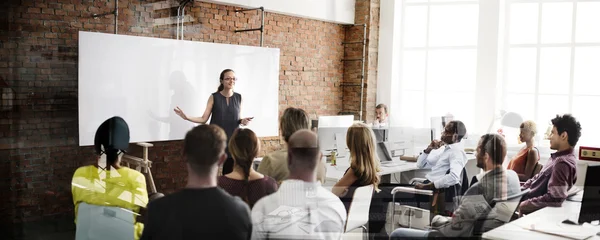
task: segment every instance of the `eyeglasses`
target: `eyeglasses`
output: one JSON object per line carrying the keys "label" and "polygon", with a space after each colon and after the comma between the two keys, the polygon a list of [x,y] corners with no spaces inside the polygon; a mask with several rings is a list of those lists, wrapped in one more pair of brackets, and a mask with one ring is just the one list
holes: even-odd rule
{"label": "eyeglasses", "polygon": [[229,81],[234,80],[232,81],[237,81],[237,78],[233,77],[235,78],[228,77],[223,79],[223,80]]}

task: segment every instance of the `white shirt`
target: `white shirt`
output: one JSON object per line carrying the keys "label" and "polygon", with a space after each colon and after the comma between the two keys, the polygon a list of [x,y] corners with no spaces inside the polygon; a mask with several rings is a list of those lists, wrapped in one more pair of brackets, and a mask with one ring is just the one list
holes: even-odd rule
{"label": "white shirt", "polygon": [[[433,182],[436,189],[447,188],[461,182],[461,173],[467,162],[467,157],[462,147],[462,143],[454,143],[432,151],[428,154],[424,153],[419,156],[417,162],[417,167],[423,169],[431,169],[431,172],[426,175],[426,177],[429,181]],[[446,175],[446,173],[450,168],[450,173]]]}
{"label": "white shirt", "polygon": [[372,127],[380,128],[387,127],[388,125],[387,118],[384,120],[380,122],[377,118],[372,124]]}
{"label": "white shirt", "polygon": [[[320,182],[311,183],[298,180],[286,180],[281,183],[278,191],[259,200],[254,206],[252,210],[252,216],[253,226],[252,239],[268,239],[272,238],[287,239],[293,238],[300,239],[341,239],[345,226],[347,213],[343,204],[339,198],[331,192],[321,186]],[[272,223],[277,221],[286,222],[280,217],[286,214],[279,214],[284,210],[290,209],[296,209],[303,212],[307,216],[298,220],[293,217],[287,227],[282,227]]]}

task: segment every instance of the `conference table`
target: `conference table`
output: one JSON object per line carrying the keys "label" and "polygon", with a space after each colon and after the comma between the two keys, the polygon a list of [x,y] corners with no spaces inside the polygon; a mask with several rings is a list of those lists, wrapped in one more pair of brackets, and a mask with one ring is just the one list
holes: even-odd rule
{"label": "conference table", "polygon": [[[395,156],[397,157],[393,157],[391,161],[382,161],[380,165],[380,170],[379,175],[382,176],[418,170],[416,162],[400,160],[400,156]],[[330,161],[323,156],[322,161],[324,161],[326,166],[326,181],[331,182],[336,182],[343,177],[345,171],[349,168],[350,164],[348,156],[338,157],[336,161],[336,165],[332,165]],[[474,154],[467,154],[467,159],[468,161],[465,167],[467,171],[468,178],[471,179],[471,177],[479,173],[480,169],[476,167],[476,161],[471,161],[476,159]],[[256,170],[263,158],[255,158],[253,162],[253,166]]]}
{"label": "conference table", "polygon": [[[418,170],[417,164],[416,162],[400,160],[400,157],[393,157],[391,161],[382,161],[380,164],[380,171],[378,175],[382,176],[411,171]],[[333,165],[329,162],[326,163],[327,170],[326,175],[326,181],[334,181],[336,182],[343,177],[345,171],[349,168],[350,164],[348,157],[344,157],[336,159],[336,165]],[[476,161],[471,161],[476,159],[474,154],[467,154],[467,159],[468,161],[466,166],[469,179],[473,176],[477,174],[479,170],[476,166]]]}
{"label": "conference table", "polygon": [[[581,206],[581,202],[571,201],[564,201],[561,207],[546,207],[487,232],[482,235],[483,239],[503,240],[516,239],[545,239],[549,240],[558,239],[600,239],[600,236],[596,234],[600,231],[600,226],[587,223],[580,225],[574,225],[562,223],[563,221],[568,219],[572,221],[577,222]],[[583,191],[579,193],[577,194],[583,194]],[[585,235],[591,235],[586,238]],[[563,234],[568,236],[560,236]]]}

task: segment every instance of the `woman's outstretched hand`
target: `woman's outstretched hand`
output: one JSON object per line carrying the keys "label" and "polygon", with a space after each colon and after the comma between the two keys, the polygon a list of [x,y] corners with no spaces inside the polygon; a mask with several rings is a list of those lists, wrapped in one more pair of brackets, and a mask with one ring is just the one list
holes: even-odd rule
{"label": "woman's outstretched hand", "polygon": [[184,112],[177,106],[174,110],[176,114],[182,118],[182,119],[187,120],[188,120],[188,119]]}
{"label": "woman's outstretched hand", "polygon": [[254,117],[250,117],[246,118],[243,118],[241,121],[241,125],[244,126],[248,125],[253,118]]}

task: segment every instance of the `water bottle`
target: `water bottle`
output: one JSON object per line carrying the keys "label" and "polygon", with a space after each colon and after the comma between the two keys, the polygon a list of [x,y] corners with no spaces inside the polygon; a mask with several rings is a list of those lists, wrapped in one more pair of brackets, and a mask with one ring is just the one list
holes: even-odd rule
{"label": "water bottle", "polygon": [[331,153],[331,164],[332,166],[336,166],[337,154],[336,150],[333,150]]}

